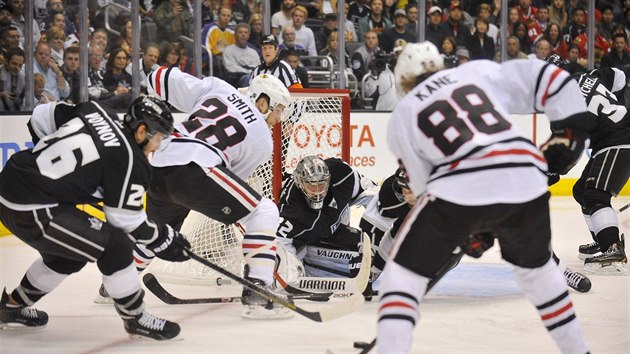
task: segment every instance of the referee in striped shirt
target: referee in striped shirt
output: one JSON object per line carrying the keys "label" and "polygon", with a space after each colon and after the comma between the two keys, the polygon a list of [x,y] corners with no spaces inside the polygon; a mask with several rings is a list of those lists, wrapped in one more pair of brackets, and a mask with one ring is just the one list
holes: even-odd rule
{"label": "referee in striped shirt", "polygon": [[263,36],[261,46],[262,55],[263,59],[263,63],[252,71],[250,78],[250,82],[255,77],[261,74],[270,74],[280,79],[287,88],[303,88],[293,68],[286,62],[279,58],[279,43],[273,34],[268,34],[270,35]]}

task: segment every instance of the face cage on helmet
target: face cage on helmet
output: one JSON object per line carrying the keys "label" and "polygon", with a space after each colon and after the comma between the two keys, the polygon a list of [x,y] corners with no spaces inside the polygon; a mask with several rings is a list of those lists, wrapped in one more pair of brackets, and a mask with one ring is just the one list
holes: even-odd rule
{"label": "face cage on helmet", "polygon": [[312,209],[321,209],[329,187],[330,179],[329,177],[323,180],[311,181],[298,181],[298,186],[304,194],[307,201]]}

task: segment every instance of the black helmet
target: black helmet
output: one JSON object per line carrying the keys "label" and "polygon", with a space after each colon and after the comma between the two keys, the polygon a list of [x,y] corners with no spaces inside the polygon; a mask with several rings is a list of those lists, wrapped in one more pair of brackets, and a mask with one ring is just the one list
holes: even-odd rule
{"label": "black helmet", "polygon": [[152,136],[159,131],[167,136],[173,132],[173,118],[169,108],[166,103],[154,97],[148,96],[140,96],[130,105],[128,112],[124,117],[124,125],[133,132],[134,132],[141,123],[147,126],[147,133]]}
{"label": "black helmet", "polygon": [[568,64],[566,60],[562,59],[558,54],[553,54],[549,56],[544,60],[555,65],[563,69],[565,69],[567,65]]}
{"label": "black helmet", "polygon": [[402,188],[409,189],[408,185],[407,184],[407,178],[404,172],[401,168],[398,168],[395,173],[394,176],[394,180],[392,186],[392,187],[397,198],[401,202],[405,200],[404,196],[402,192]]}

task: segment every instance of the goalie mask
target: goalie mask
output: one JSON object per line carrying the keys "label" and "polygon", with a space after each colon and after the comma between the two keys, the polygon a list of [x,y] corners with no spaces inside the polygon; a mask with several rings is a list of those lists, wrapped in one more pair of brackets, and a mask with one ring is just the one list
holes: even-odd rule
{"label": "goalie mask", "polygon": [[309,205],[313,209],[321,209],[326,195],[328,191],[331,176],[328,167],[322,158],[315,156],[307,156],[300,161],[293,172],[294,180],[298,187],[304,194]]}
{"label": "goalie mask", "polygon": [[279,79],[272,75],[266,74],[262,74],[253,78],[247,90],[247,95],[255,106],[257,100],[262,97],[266,99],[268,104],[269,108],[266,112],[261,112],[266,119],[270,112],[274,110],[279,104],[286,108],[290,101],[290,95],[288,90],[285,86]]}

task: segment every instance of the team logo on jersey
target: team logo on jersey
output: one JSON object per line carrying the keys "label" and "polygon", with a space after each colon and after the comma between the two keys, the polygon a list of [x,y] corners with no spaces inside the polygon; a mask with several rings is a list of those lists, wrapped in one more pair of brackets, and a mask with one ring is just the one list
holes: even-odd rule
{"label": "team logo on jersey", "polygon": [[230,208],[226,206],[227,207],[223,207],[222,210],[222,212],[227,215],[231,214],[231,208]]}
{"label": "team logo on jersey", "polygon": [[329,204],[328,206],[332,208],[335,208],[335,210],[338,206],[335,199],[333,198]]}
{"label": "team logo on jersey", "polygon": [[102,221],[94,217],[92,217],[87,220],[90,222],[90,227],[95,230],[99,231],[102,229],[103,223]]}

